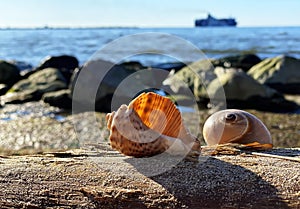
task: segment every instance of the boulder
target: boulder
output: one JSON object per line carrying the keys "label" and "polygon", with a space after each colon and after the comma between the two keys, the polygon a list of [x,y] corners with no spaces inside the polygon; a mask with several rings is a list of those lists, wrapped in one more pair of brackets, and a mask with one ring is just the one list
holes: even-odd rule
{"label": "boulder", "polygon": [[186,96],[189,91],[193,92],[195,98],[199,106],[207,108],[209,106],[218,107],[223,108],[226,102],[227,108],[246,108],[282,112],[287,112],[294,111],[299,107],[295,103],[287,101],[280,93],[275,90],[256,81],[242,70],[234,68],[227,69],[220,67],[214,67],[209,60],[201,60],[193,63],[174,74],[169,76],[163,83],[164,85],[163,89],[170,94],[174,94],[176,99],[186,100]]}
{"label": "boulder", "polygon": [[36,70],[39,70],[47,68],[54,68],[59,69],[66,79],[67,82],[69,83],[71,77],[75,68],[79,67],[79,63],[76,57],[68,55],[62,55],[60,56],[49,56],[45,58],[37,68]]}
{"label": "boulder", "polygon": [[93,107],[100,112],[111,112],[112,109],[117,109],[121,104],[128,103],[136,94],[142,90],[150,88],[160,88],[162,82],[167,76],[169,72],[165,70],[151,70],[150,68],[146,68],[141,65],[134,63],[115,64],[104,60],[94,60],[87,63],[80,69],[75,70],[71,80],[70,87],[71,89],[73,102],[77,104],[76,107],[80,106],[80,110],[74,110],[77,111],[91,111]]}
{"label": "boulder", "polygon": [[145,68],[140,62],[134,61],[128,61],[120,63],[121,66],[127,69],[132,70],[139,70]]}
{"label": "boulder", "polygon": [[211,96],[217,96],[216,92],[218,92],[219,88],[223,88],[226,96],[226,99],[231,100],[239,100],[244,101],[252,97],[257,96],[265,98],[270,98],[279,93],[275,90],[266,86],[262,85],[255,80],[244,72],[240,70],[234,68],[230,68],[226,69],[221,67],[216,67],[214,71],[217,76],[217,78],[212,81],[208,86],[208,91],[212,92]]}
{"label": "boulder", "polygon": [[1,97],[2,103],[20,103],[30,101],[35,101],[40,100],[44,93],[58,90],[62,89],[67,88],[67,85],[64,77],[58,69],[52,68],[48,68],[38,71],[30,76],[26,79],[21,80],[11,87],[9,91],[5,95]]}
{"label": "boulder", "polygon": [[212,60],[212,62],[214,66],[218,66],[226,68],[239,68],[246,72],[253,66],[261,62],[261,60],[257,55],[253,54],[241,54],[243,55],[229,56],[215,60]]}
{"label": "boulder", "polygon": [[220,100],[220,101],[224,100],[223,93],[224,92],[226,100],[227,108],[254,109],[266,111],[283,112],[289,112],[294,111],[299,107],[294,103],[286,100],[280,93],[273,89],[267,86],[261,84],[248,75],[243,71],[232,68],[230,69],[226,69],[219,67],[215,68],[215,72],[218,78],[214,80],[208,85],[207,90],[209,93],[210,99],[212,98],[216,101]]}
{"label": "boulder", "polygon": [[72,104],[71,91],[68,89],[64,89],[62,90],[57,91],[53,92],[50,92],[43,94],[42,99],[44,102],[49,104],[49,105],[65,109],[70,109],[72,108]]}
{"label": "boulder", "polygon": [[193,92],[195,96],[198,101],[206,97],[206,87],[210,82],[216,78],[216,76],[214,72],[214,68],[210,61],[211,60],[200,60],[189,65],[183,68],[175,74],[170,74],[168,78],[163,81],[163,89],[170,94],[179,94],[184,95],[191,91]]}
{"label": "boulder", "polygon": [[0,84],[5,84],[9,86],[11,86],[17,82],[20,78],[20,72],[17,66],[14,65],[6,61],[0,60]]}
{"label": "boulder", "polygon": [[163,69],[169,71],[174,70],[176,72],[182,69],[182,68],[188,66],[184,63],[180,62],[171,62],[167,63],[161,63],[150,66],[153,68]]}
{"label": "boulder", "polygon": [[19,70],[20,71],[28,70],[32,70],[33,68],[33,66],[32,65],[28,63],[23,61],[18,61],[14,60],[10,62],[12,64],[16,66]]}
{"label": "boulder", "polygon": [[124,69],[129,71],[128,75],[129,75],[133,72],[137,71],[141,69],[145,69],[145,67],[141,64],[138,62],[133,61],[131,62],[124,62],[118,65],[116,65],[110,62],[102,60],[95,60],[87,63],[82,67],[74,69],[73,73],[71,77],[69,85],[69,90],[70,88],[72,92],[74,88],[78,77],[80,73],[83,68],[86,69],[90,68],[90,66],[93,66],[91,70],[97,70],[97,67],[101,72],[101,68],[103,70],[106,68],[113,68],[110,70],[114,70],[118,67],[117,66],[124,68]]}
{"label": "boulder", "polygon": [[37,68],[38,69],[51,68],[64,69],[73,70],[78,67],[79,63],[76,57],[68,55],[63,55],[59,56],[49,56],[45,58]]}
{"label": "boulder", "polygon": [[4,95],[9,89],[9,87],[5,84],[0,84],[0,96]]}
{"label": "boulder", "polygon": [[20,72],[20,74],[22,78],[20,79],[25,79],[29,77],[31,75],[37,72],[38,70],[34,68],[32,69],[27,69]]}
{"label": "boulder", "polygon": [[292,57],[286,56],[277,56],[279,57],[269,58],[264,60],[258,64],[254,66],[248,71],[248,75],[252,76],[256,80],[260,83],[267,85],[283,93],[290,94],[300,94],[300,60]]}

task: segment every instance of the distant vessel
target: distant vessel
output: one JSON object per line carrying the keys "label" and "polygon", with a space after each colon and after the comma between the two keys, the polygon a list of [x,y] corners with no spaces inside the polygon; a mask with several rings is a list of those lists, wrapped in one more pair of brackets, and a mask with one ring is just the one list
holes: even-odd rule
{"label": "distant vessel", "polygon": [[209,14],[208,15],[206,19],[196,19],[195,22],[195,26],[198,27],[202,27],[219,26],[236,26],[237,24],[236,20],[234,18],[230,18],[218,19]]}

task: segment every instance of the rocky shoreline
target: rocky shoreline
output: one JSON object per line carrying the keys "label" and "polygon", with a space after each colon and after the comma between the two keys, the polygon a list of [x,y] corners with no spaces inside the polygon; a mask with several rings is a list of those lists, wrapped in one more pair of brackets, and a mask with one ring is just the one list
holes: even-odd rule
{"label": "rocky shoreline", "polygon": [[[81,148],[87,146],[92,148],[97,146],[98,143],[103,142],[108,143],[107,139],[109,134],[106,126],[105,113],[86,112],[82,113],[74,113],[53,107],[41,101],[39,102],[29,102],[25,104],[10,104],[0,109],[0,154],[12,154],[17,155],[24,154],[41,153],[49,151],[64,151],[70,149]],[[274,147],[285,148],[296,147],[300,147],[299,135],[300,125],[300,114],[289,114],[265,112],[253,110],[248,110],[263,121],[270,131],[274,142]],[[200,119],[199,127],[194,127],[195,121],[199,120],[194,113],[184,113],[183,116],[189,128],[192,132],[196,133],[201,130],[206,119],[210,114],[210,110],[204,110],[199,113]],[[198,136],[201,141],[202,145],[205,145],[201,133],[198,133]],[[197,131],[192,129],[198,128]]]}
{"label": "rocky shoreline", "polygon": [[[289,94],[293,85],[289,85],[289,92],[280,92],[271,88],[266,84],[260,84],[241,70],[232,70],[232,67],[251,69],[249,65],[230,62],[225,60],[215,61],[215,68],[221,67],[222,71],[205,71],[207,65],[201,61],[191,64],[205,78],[209,89],[214,90],[213,86],[209,87],[217,75],[224,79],[222,85],[228,98],[227,103],[229,107],[245,108],[263,121],[271,132],[274,144],[274,150],[263,152],[264,156],[249,152],[245,152],[235,148],[225,151],[216,150],[212,153],[210,149],[204,146],[200,158],[193,161],[185,159],[159,175],[149,176],[145,172],[145,164],[134,158],[126,157],[111,149],[108,142],[108,131],[106,127],[105,112],[109,111],[111,95],[115,90],[109,82],[104,84],[103,91],[97,93],[96,109],[101,111],[72,111],[72,93],[80,67],[67,71],[64,61],[61,68],[57,63],[43,64],[47,68],[38,67],[21,75],[16,83],[5,83],[2,87],[0,114],[0,187],[3,188],[0,193],[0,208],[154,208],[299,208],[300,189],[299,184],[300,162],[291,159],[300,159],[300,133],[299,94]],[[156,66],[169,72],[174,68],[174,75],[183,77],[198,99],[199,115],[187,111],[182,114],[188,127],[196,134],[205,146],[201,133],[196,130],[201,130],[204,122],[214,109],[207,109],[208,101],[197,77],[188,73],[186,66],[171,65]],[[122,72],[115,84],[128,75],[145,68],[138,63],[124,63],[114,67],[115,72],[107,76],[113,78],[116,72]],[[171,90],[177,84],[171,80],[177,80],[168,75],[168,86]],[[271,67],[281,66],[277,57]],[[178,99],[186,100],[178,90]],[[199,121],[200,116],[200,122],[196,128],[194,121]],[[233,95],[243,96],[241,98],[231,97]]]}
{"label": "rocky shoreline", "polygon": [[[246,54],[208,60],[201,60],[191,63],[187,66],[182,63],[163,63],[152,66],[144,66],[137,62],[126,62],[117,64],[102,60],[92,60],[80,66],[76,57],[65,55],[45,58],[39,66],[34,67],[18,62],[0,61],[0,100],[2,105],[9,104],[21,104],[26,102],[42,100],[50,105],[66,109],[72,109],[72,102],[82,107],[93,106],[93,110],[100,112],[111,112],[112,97],[127,104],[140,90],[159,89],[176,98],[184,104],[186,100],[194,100],[202,110],[211,107],[220,107],[261,110],[266,111],[291,113],[299,111],[299,104],[285,95],[300,95],[299,89],[300,81],[299,71],[300,65],[300,60],[287,56],[280,56],[262,60],[254,54]],[[125,89],[119,85],[125,82]],[[87,94],[91,98],[84,98]]]}
{"label": "rocky shoreline", "polygon": [[[74,57],[66,55],[46,58],[38,67],[27,69],[31,66],[16,62],[0,61],[1,100],[0,117],[1,128],[0,137],[0,151],[4,153],[37,153],[49,150],[64,150],[74,148],[80,148],[86,139],[91,143],[107,139],[107,131],[105,125],[105,112],[111,112],[112,96],[121,82],[130,75],[136,75],[133,85],[141,89],[147,89],[157,83],[159,88],[171,93],[178,104],[184,104],[192,98],[187,98],[185,93],[187,86],[191,90],[200,110],[200,123],[197,127],[200,131],[205,120],[214,109],[208,109],[209,106],[216,109],[224,107],[221,102],[226,102],[227,108],[235,108],[246,109],[258,116],[267,126],[271,132],[275,147],[300,147],[299,136],[300,127],[297,123],[299,119],[300,96],[299,92],[300,78],[299,73],[300,61],[294,58],[283,56],[262,60],[254,54],[248,54],[221,58],[217,60],[200,60],[187,66],[181,63],[165,63],[151,67],[143,66],[137,62],[122,63],[115,65],[106,61],[98,60],[87,63],[83,66],[78,66],[78,60]],[[100,71],[109,66],[111,68],[102,81],[94,99],[88,98],[81,100],[73,95],[80,90],[83,97],[89,94],[89,80],[85,77],[83,83],[78,82],[79,72],[90,70],[92,72]],[[121,97],[117,97],[119,103],[128,103],[133,96],[129,93],[123,92]],[[217,100],[221,86],[224,91],[225,100]],[[185,114],[188,121],[195,121],[194,114]],[[221,106],[210,101],[208,94],[213,96],[215,101],[220,102]],[[80,107],[80,111],[74,110],[74,104]],[[133,83],[129,83],[126,87],[127,92]],[[204,145],[201,133],[197,135]],[[159,73],[150,70],[160,69]],[[93,107],[85,110],[85,106]],[[72,112],[72,99],[73,101],[73,115]]]}

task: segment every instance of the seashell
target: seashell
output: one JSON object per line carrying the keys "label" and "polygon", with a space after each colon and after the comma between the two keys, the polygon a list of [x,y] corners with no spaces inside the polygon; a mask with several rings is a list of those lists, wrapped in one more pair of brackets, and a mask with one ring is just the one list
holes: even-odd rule
{"label": "seashell", "polygon": [[192,136],[187,128],[183,125],[183,120],[179,111],[173,102],[168,98],[164,97],[152,92],[141,94],[127,105],[123,105],[115,112],[110,113],[106,115],[107,126],[110,131],[109,141],[110,140],[111,147],[126,155],[137,157],[144,157],[156,155],[166,151],[171,154],[182,154],[187,153],[192,150],[200,153],[200,144],[196,137]]}
{"label": "seashell", "polygon": [[262,121],[252,114],[248,112],[242,110],[234,109],[228,109],[226,110],[219,111],[211,115],[206,121],[203,128],[203,135],[205,141],[209,146],[218,144],[235,143],[249,145],[249,147],[257,148],[261,148],[265,149],[272,148],[272,141],[271,134]]}

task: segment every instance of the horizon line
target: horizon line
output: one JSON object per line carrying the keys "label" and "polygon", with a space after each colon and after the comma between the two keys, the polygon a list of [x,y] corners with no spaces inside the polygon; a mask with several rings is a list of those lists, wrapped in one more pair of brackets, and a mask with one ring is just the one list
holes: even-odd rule
{"label": "horizon line", "polygon": [[213,26],[206,27],[186,26],[179,26],[181,25],[176,26],[172,26],[168,25],[164,26],[150,26],[152,25],[146,26],[52,26],[47,25],[43,26],[0,26],[0,30],[4,30],[25,29],[52,29],[125,29],[132,28],[136,29],[151,28],[251,28],[257,28],[268,27],[272,28],[277,27],[300,27],[300,25],[246,25],[228,26],[219,26],[211,27]]}

